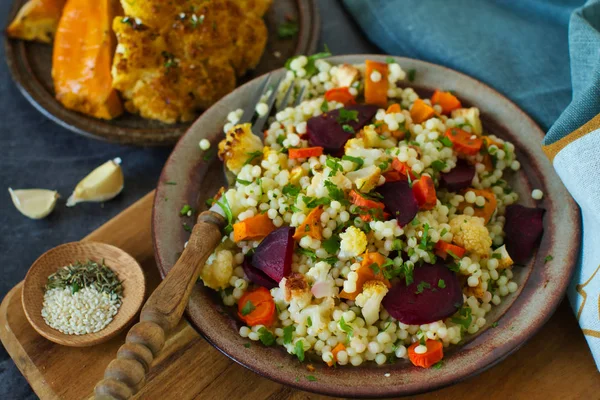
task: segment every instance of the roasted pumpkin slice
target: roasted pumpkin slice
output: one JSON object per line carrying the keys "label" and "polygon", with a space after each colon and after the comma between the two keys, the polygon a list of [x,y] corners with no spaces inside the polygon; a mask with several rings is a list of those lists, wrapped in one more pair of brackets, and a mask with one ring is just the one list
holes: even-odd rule
{"label": "roasted pumpkin slice", "polygon": [[66,0],[29,0],[19,11],[16,17],[12,22],[7,29],[7,35],[13,38],[50,43],[55,35],[61,14]]}
{"label": "roasted pumpkin slice", "polygon": [[52,73],[56,97],[65,107],[97,118],[108,119],[115,118],[123,112],[122,103],[117,93],[112,86],[111,66],[116,44],[116,40],[111,28],[112,22],[115,16],[122,12],[118,0],[67,0],[58,28],[54,43]]}

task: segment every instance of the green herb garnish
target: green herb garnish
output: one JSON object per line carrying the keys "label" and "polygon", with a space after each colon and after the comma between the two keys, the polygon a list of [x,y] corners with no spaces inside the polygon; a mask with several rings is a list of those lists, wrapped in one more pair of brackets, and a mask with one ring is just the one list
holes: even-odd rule
{"label": "green herb garnish", "polygon": [[412,82],[415,80],[416,74],[416,69],[409,69],[407,75],[409,81]]}
{"label": "green herb garnish", "polygon": [[460,317],[454,317],[450,320],[454,323],[461,326],[461,329],[467,330],[471,324],[472,322],[472,316],[471,314],[472,310],[468,307],[462,307],[459,311],[458,313]]}
{"label": "green herb garnish", "polygon": [[244,305],[241,311],[241,314],[244,316],[248,315],[257,308],[253,304],[249,299]]}
{"label": "green herb garnish", "polygon": [[239,178],[236,178],[236,182],[246,186],[251,184],[252,183],[251,181],[243,180]]}
{"label": "green herb garnish", "polygon": [[343,190],[341,189],[336,185],[327,179],[324,183],[325,187],[328,191],[330,198],[337,201],[343,202],[345,199],[345,195]]}
{"label": "green herb garnish", "polygon": [[330,238],[323,241],[322,244],[323,248],[330,254],[336,254],[338,251],[340,247],[340,243],[341,243],[339,236],[331,236]]}
{"label": "green herb garnish", "polygon": [[437,285],[439,288],[443,288],[442,289],[446,287],[445,281],[443,279],[439,279]]}
{"label": "green herb garnish", "polygon": [[297,34],[299,29],[298,26],[297,22],[295,20],[291,20],[283,23],[278,26],[278,37],[283,39],[284,38],[289,38],[293,37]]}
{"label": "green herb garnish", "polygon": [[244,346],[246,348],[250,348],[251,347],[251,343],[245,343]]}
{"label": "green herb garnish", "polygon": [[296,342],[295,349],[295,354],[301,362],[303,362],[305,358],[304,351],[303,342],[302,340],[298,340],[300,341]]}
{"label": "green herb garnish", "polygon": [[492,323],[491,326],[492,328],[496,328],[498,326],[498,322],[496,321]]}
{"label": "green herb garnish", "polygon": [[307,325],[308,327],[312,327],[312,318],[309,316],[307,319]]}
{"label": "green herb garnish", "polygon": [[307,380],[312,382],[317,381],[317,378],[315,376],[311,375],[307,376],[306,377]]}
{"label": "green herb garnish", "polygon": [[341,128],[345,131],[343,132],[351,133],[355,133],[355,132],[354,128],[351,125],[345,124],[341,126],[343,127]]}
{"label": "green herb garnish", "polygon": [[440,360],[440,361],[433,365],[432,368],[437,369],[441,369],[443,365],[443,361]]}
{"label": "green herb garnish", "polygon": [[192,232],[192,227],[187,224],[188,223],[183,223],[182,225],[185,231],[188,232]]}
{"label": "green herb garnish", "polygon": [[395,63],[395,59],[392,57],[387,57],[386,59],[386,63],[390,64]]}
{"label": "green herb garnish", "polygon": [[189,212],[192,212],[193,214],[193,209],[187,204],[181,208],[180,213],[181,216],[187,216]]}
{"label": "green herb garnish", "polygon": [[298,196],[301,190],[301,188],[297,186],[291,184],[287,184],[282,188],[282,193],[287,196],[294,197]]}
{"label": "green herb garnish", "polygon": [[417,290],[415,293],[415,294],[419,294],[423,293],[425,289],[427,289],[431,288],[431,285],[427,282],[425,281],[421,281],[417,286]]}
{"label": "green herb garnish", "polygon": [[439,172],[447,168],[447,164],[444,162],[440,160],[436,160],[431,163],[432,168],[436,171]]}
{"label": "green herb garnish", "polygon": [[322,105],[321,103],[320,110],[324,113],[325,113],[329,111],[329,108],[327,100],[323,100]]}
{"label": "green herb garnish", "polygon": [[289,344],[292,342],[293,336],[293,332],[295,329],[293,325],[290,325],[283,328],[284,335],[284,339],[283,340],[284,344]]}
{"label": "green herb garnish", "polygon": [[270,346],[274,344],[275,342],[275,338],[273,334],[264,327],[263,327],[258,330],[260,342],[261,341],[265,346]]}
{"label": "green herb garnish", "polygon": [[338,123],[342,124],[354,121],[354,122],[358,122],[358,111],[356,110],[348,110],[344,108],[340,108],[339,110],[339,114],[337,120]]}
{"label": "green herb garnish", "polygon": [[232,228],[233,220],[233,215],[231,209],[225,196],[223,196],[221,201],[215,201],[216,204],[219,205],[226,217],[228,224],[224,229],[224,231],[228,236],[233,230],[233,226]]}
{"label": "green herb garnish", "polygon": [[168,181],[164,183],[167,185],[177,185],[177,183],[173,181]]}
{"label": "green herb garnish", "polygon": [[353,328],[345,322],[343,315],[340,319],[339,323],[340,329],[346,333],[348,337],[348,339],[352,338],[354,333],[353,330]]}
{"label": "green herb garnish", "polygon": [[544,260],[544,263],[546,263],[553,260],[553,256],[551,255],[547,255]]}
{"label": "green herb garnish", "polygon": [[110,268],[105,265],[103,260],[99,263],[89,260],[84,263],[77,261],[76,263],[65,266],[49,276],[45,288],[47,290],[56,288],[63,289],[68,287],[73,295],[85,287],[93,286],[99,291],[122,297],[122,284],[118,277]]}
{"label": "green herb garnish", "polygon": [[247,153],[250,157],[245,161],[243,165],[247,165],[253,162],[256,158],[261,156],[263,155],[262,151],[254,151],[256,152],[248,153]]}

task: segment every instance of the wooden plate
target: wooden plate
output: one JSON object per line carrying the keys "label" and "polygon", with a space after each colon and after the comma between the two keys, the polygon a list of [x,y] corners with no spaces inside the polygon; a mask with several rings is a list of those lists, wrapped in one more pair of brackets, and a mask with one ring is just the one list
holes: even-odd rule
{"label": "wooden plate", "polygon": [[[508,296],[486,316],[487,323],[477,335],[467,336],[462,345],[445,349],[444,366],[440,369],[419,369],[404,360],[391,365],[378,366],[371,362],[357,367],[347,366],[329,369],[320,361],[314,360],[316,382],[295,378],[307,375],[306,367],[280,347],[265,347],[255,343],[248,349],[243,345],[249,341],[238,335],[240,324],[233,310],[223,305],[218,294],[198,283],[194,289],[187,310],[189,320],[209,342],[237,362],[270,379],[305,390],[343,397],[385,397],[414,394],[444,387],[479,373],[495,364],[520,347],[547,321],[563,296],[575,266],[580,244],[580,219],[578,209],[541,149],[543,133],[535,123],[513,103],[489,87],[467,76],[444,67],[412,59],[395,57],[405,70],[416,69],[416,80],[409,85],[424,94],[430,94],[436,87],[455,91],[463,103],[479,106],[486,130],[514,143],[522,168],[508,179],[520,196],[520,204],[535,206],[530,194],[533,188],[540,188],[545,194],[544,199],[536,204],[547,210],[544,219],[544,233],[538,253],[527,266],[512,269],[520,290]],[[155,199],[153,215],[153,237],[156,259],[163,277],[174,264],[188,236],[181,223],[192,223],[180,217],[178,212],[183,204],[197,204],[203,209],[205,199],[213,195],[223,183],[221,163],[217,160],[205,161],[197,146],[199,140],[206,137],[215,148],[222,135],[222,127],[230,110],[243,107],[260,82],[255,80],[235,90],[202,115],[175,147],[162,173]],[[363,63],[367,58],[385,62],[386,56],[353,55],[333,57],[329,60],[334,63]],[[553,262],[545,263],[544,259],[549,253],[555,257]],[[499,321],[497,328],[490,329],[491,323]]]}
{"label": "wooden plate", "polygon": [[[119,143],[146,146],[173,145],[189,127],[192,123],[182,123],[171,125],[151,120],[144,119],[136,115],[127,114],[110,121],[96,119],[65,108],[54,98],[53,84],[51,79],[52,49],[50,45],[5,38],[6,59],[13,78],[23,95],[43,114],[65,128],[87,137]],[[265,16],[269,36],[264,55],[255,71],[242,78],[242,83],[269,71],[283,66],[287,58],[300,54],[310,54],[316,51],[320,21],[315,0],[275,0]],[[289,17],[296,19],[299,25],[299,33],[293,39],[279,39],[276,28]],[[28,0],[15,0],[7,21],[12,21],[20,8]],[[277,51],[280,57],[274,56]]]}

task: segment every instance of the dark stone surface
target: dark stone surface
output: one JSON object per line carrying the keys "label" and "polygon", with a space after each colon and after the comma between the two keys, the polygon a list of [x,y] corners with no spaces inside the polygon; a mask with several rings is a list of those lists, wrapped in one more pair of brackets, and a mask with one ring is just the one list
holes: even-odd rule
{"label": "dark stone surface", "polygon": [[[154,188],[170,149],[146,149],[120,146],[92,140],[73,134],[50,121],[37,112],[21,94],[12,82],[5,61],[4,46],[0,50],[0,108],[2,115],[0,122],[0,189],[3,193],[0,197],[0,265],[3,273],[0,282],[0,298],[4,296],[13,286],[23,279],[30,265],[43,252],[62,243],[78,240],[94,230]],[[125,177],[125,190],[115,199],[102,205],[93,203],[82,204],[68,210],[64,204],[77,182],[94,168],[107,160],[118,156],[122,158]],[[367,53],[377,53],[377,48],[367,42],[338,2],[334,0],[319,0],[322,26],[320,48],[326,43],[334,54]],[[62,196],[54,212],[46,219],[39,221],[28,220],[13,207],[7,187],[18,188],[45,188],[57,190]],[[0,350],[0,399],[33,399],[37,398],[2,346]],[[3,0],[0,5],[0,20],[5,27],[11,0]]]}

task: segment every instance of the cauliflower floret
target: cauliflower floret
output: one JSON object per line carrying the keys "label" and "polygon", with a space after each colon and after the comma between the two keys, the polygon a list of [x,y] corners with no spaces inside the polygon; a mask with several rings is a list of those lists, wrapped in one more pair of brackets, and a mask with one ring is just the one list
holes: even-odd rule
{"label": "cauliflower floret", "polygon": [[484,224],[483,218],[465,215],[457,215],[449,221],[454,243],[464,248],[469,252],[487,258],[489,254],[492,242],[488,231]]}
{"label": "cauliflower floret", "polygon": [[340,234],[341,241],[340,246],[340,250],[338,256],[342,259],[348,259],[359,255],[365,252],[368,243],[366,235],[363,231],[351,225],[347,230]]}
{"label": "cauliflower floret", "polygon": [[280,281],[280,287],[285,280],[284,287],[284,300],[290,304],[289,310],[292,315],[296,313],[310,304],[312,298],[312,294],[309,286],[304,276],[298,273],[294,273]]}
{"label": "cauliflower floret", "polygon": [[307,306],[301,312],[296,314],[294,321],[298,324],[306,324],[309,317],[311,322],[311,327],[308,328],[314,332],[310,332],[316,334],[327,328],[327,324],[331,319],[331,314],[335,304],[334,299],[330,297],[323,300],[320,304]]}
{"label": "cauliflower floret", "polygon": [[396,144],[394,139],[388,138],[382,139],[375,129],[374,125],[369,125],[364,127],[360,135],[363,139],[365,147],[372,148],[393,148]]}
{"label": "cauliflower floret", "polygon": [[[228,169],[235,174],[239,173],[241,169],[251,156],[249,154],[263,151],[263,144],[259,137],[255,136],[252,132],[250,123],[236,125],[228,131],[224,140],[219,143],[219,158],[224,161]],[[257,158],[259,161],[261,158]]]}
{"label": "cauliflower floret", "polygon": [[331,268],[330,264],[324,261],[320,261],[313,266],[306,274],[306,277],[313,283],[311,291],[315,298],[331,297],[337,295],[338,291],[335,285],[335,280],[328,274]]}
{"label": "cauliflower floret", "polygon": [[498,260],[498,269],[505,269],[510,267],[513,265],[513,261],[508,252],[505,245],[503,245],[495,250],[491,255],[498,254],[501,256]]}
{"label": "cauliflower floret", "polygon": [[364,159],[364,167],[371,166],[377,164],[377,160],[386,155],[382,149],[369,148],[365,148],[365,143],[363,138],[353,138],[348,141],[345,146],[345,155],[349,156]]}
{"label": "cauliflower floret", "polygon": [[313,266],[306,274],[306,277],[312,278],[313,282],[322,281],[326,280],[328,277],[328,273],[331,268],[330,264],[324,261],[320,261]]}
{"label": "cauliflower floret", "polygon": [[233,273],[233,254],[228,250],[217,250],[207,261],[201,272],[200,276],[205,285],[215,290],[223,289],[231,285],[229,283]]}
{"label": "cauliflower floret", "polygon": [[343,64],[337,68],[333,77],[333,80],[337,82],[337,87],[349,87],[356,81],[360,78],[360,72],[355,66],[348,64]]}
{"label": "cauliflower floret", "polygon": [[376,280],[372,280],[364,283],[362,292],[356,297],[355,304],[362,308],[361,312],[367,325],[371,325],[379,319],[379,315],[381,303],[388,290],[386,286],[383,282]]}
{"label": "cauliflower floret", "polygon": [[471,125],[473,133],[477,135],[482,135],[482,124],[480,118],[480,113],[479,109],[475,107],[469,108],[462,108],[452,111],[452,118],[463,117],[467,123]]}
{"label": "cauliflower floret", "polygon": [[378,185],[379,179],[381,175],[381,169],[373,165],[351,172],[347,173],[346,176],[355,186],[360,192],[367,193],[374,189]]}

